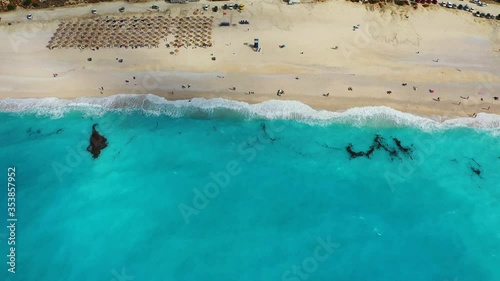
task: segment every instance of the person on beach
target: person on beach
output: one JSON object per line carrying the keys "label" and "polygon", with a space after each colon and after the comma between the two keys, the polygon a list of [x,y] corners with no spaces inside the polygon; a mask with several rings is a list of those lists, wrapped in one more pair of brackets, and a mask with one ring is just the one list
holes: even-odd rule
{"label": "person on beach", "polygon": [[416,91],[417,89],[417,87],[415,86],[413,86],[413,90]]}

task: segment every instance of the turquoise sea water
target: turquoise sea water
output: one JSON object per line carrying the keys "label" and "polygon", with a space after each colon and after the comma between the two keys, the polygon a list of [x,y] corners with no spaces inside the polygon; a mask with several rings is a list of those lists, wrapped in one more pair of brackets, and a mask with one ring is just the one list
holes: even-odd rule
{"label": "turquoise sea water", "polygon": [[[147,104],[146,109],[126,112],[65,107],[63,114],[41,114],[33,110],[0,113],[0,166],[6,187],[8,167],[16,167],[16,274],[8,273],[8,230],[4,225],[0,232],[2,264],[0,280],[63,280],[67,281],[196,280],[450,280],[500,280],[500,138],[497,130],[447,126],[423,129],[421,120],[403,124],[390,114],[379,114],[362,120],[350,118],[308,120],[293,112],[286,118],[267,118],[232,108],[208,108]],[[96,160],[85,150],[94,123],[108,141],[108,146]],[[351,158],[345,147],[351,144],[354,151],[367,151],[377,136],[393,155],[382,148],[374,150],[370,157]],[[7,190],[1,192],[2,224],[7,225]],[[406,154],[398,148],[393,137],[412,150]],[[153,108],[162,114],[151,114]],[[271,112],[278,114],[282,108]]]}

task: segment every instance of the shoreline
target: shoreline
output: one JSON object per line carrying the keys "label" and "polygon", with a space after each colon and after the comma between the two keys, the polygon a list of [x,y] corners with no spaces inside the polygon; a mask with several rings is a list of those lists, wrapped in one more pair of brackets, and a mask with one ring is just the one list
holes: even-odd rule
{"label": "shoreline", "polygon": [[294,120],[299,122],[342,123],[355,125],[369,125],[380,124],[384,126],[396,126],[415,127],[425,131],[429,129],[444,129],[458,127],[465,127],[490,131],[497,135],[500,131],[500,115],[488,113],[480,113],[475,117],[447,116],[428,114],[401,111],[386,105],[380,106],[358,106],[335,110],[316,108],[296,100],[292,100],[242,101],[218,97],[194,97],[190,99],[168,99],[164,97],[151,94],[133,94],[128,93],[102,97],[82,97],[69,99],[50,97],[46,98],[14,99],[0,99],[0,113],[11,114],[33,114],[58,118],[72,112],[80,112],[94,116],[100,116],[105,113],[115,111],[131,112],[140,111],[147,115],[165,115],[173,118],[209,116],[218,118],[239,116],[244,118],[274,120]]}
{"label": "shoreline", "polygon": [[[500,95],[500,41],[499,22],[475,18],[456,10],[431,8],[414,10],[410,7],[390,6],[373,11],[357,3],[338,1],[288,6],[278,1],[255,3],[244,1],[246,9],[240,13],[233,11],[228,14],[205,12],[208,16],[215,16],[215,21],[250,19],[249,26],[213,27],[214,46],[210,48],[182,48],[174,55],[168,54],[173,50],[162,46],[158,48],[89,50],[61,49],[48,50],[45,46],[61,20],[74,17],[92,19],[92,15],[80,15],[88,12],[89,5],[53,9],[46,19],[37,20],[36,13],[33,21],[24,20],[9,26],[3,20],[0,24],[0,44],[7,47],[0,49],[0,57],[8,67],[0,67],[0,98],[33,98],[56,97],[60,98],[103,97],[124,93],[157,95],[172,100],[199,98],[219,98],[255,103],[271,100],[295,100],[319,110],[338,111],[367,106],[385,106],[420,116],[467,117],[481,112],[500,115],[500,101],[493,99]],[[202,6],[204,1],[191,4],[167,4],[168,12],[140,12],[143,8],[156,2],[136,3],[106,2],[98,4],[100,16],[186,16]],[[259,53],[246,46],[255,38],[260,38],[264,51]],[[129,13],[122,14],[117,11],[118,6],[126,6]],[[278,89],[283,89],[286,93],[279,98],[276,94]],[[351,28],[356,22],[361,25],[358,31]],[[189,85],[193,86],[182,90],[182,85]],[[123,63],[118,63],[117,58],[124,59]],[[496,4],[492,9],[500,9]],[[287,48],[277,48],[281,44]]]}

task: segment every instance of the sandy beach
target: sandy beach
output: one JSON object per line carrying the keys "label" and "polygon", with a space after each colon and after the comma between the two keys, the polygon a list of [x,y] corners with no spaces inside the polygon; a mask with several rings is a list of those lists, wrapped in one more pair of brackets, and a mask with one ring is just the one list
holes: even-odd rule
{"label": "sandy beach", "polygon": [[[159,95],[170,100],[217,97],[254,103],[275,99],[300,101],[317,109],[340,110],[362,106],[385,105],[401,111],[423,115],[466,116],[481,112],[500,114],[500,101],[493,98],[500,96],[500,21],[477,18],[467,12],[443,8],[436,5],[414,9],[408,6],[387,5],[383,7],[340,1],[330,1],[323,3],[290,5],[276,0],[258,1],[237,1],[246,5],[244,11],[202,11],[201,4],[220,5],[225,2],[201,2],[185,4],[168,4],[164,2],[131,3],[117,2],[43,10],[1,13],[0,32],[0,98],[83,97],[98,97],[126,93]],[[158,48],[81,50],[77,49],[47,49],[47,44],[61,21],[98,17],[160,15],[174,17],[192,16],[195,10],[214,17],[213,46],[206,48],[181,48],[174,56],[164,43]],[[496,15],[500,12],[499,5],[491,5],[483,9]],[[262,51],[257,52],[251,48],[254,38],[258,38]],[[224,20],[238,25],[223,27],[217,25]],[[161,11],[153,11],[147,8],[156,3]],[[237,24],[242,19],[249,20],[249,25]],[[286,93],[280,97],[275,94],[281,88]],[[118,13],[118,7],[126,7],[126,13]],[[33,20],[26,20],[27,13],[33,13]],[[92,8],[99,10],[97,16],[90,13]]]}

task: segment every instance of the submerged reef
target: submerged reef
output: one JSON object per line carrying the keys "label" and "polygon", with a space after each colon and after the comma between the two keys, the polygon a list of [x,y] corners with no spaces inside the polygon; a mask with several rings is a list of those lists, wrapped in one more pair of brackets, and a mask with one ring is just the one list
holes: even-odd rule
{"label": "submerged reef", "polygon": [[107,147],[107,139],[103,136],[99,134],[96,129],[97,124],[92,125],[92,133],[90,139],[90,143],[88,147],[87,146],[87,151],[88,151],[92,154],[94,159],[98,158],[100,154],[101,150]]}
{"label": "submerged reef", "polygon": [[[390,156],[392,161],[396,157],[402,159],[399,156],[398,149],[391,147],[386,143],[384,138],[377,134],[376,134],[371,145],[368,150],[364,151],[355,151],[353,148],[353,144],[351,143],[348,144],[345,149],[349,154],[351,159],[359,157],[365,157],[370,158],[371,154],[376,150],[380,150],[381,149],[387,152]],[[394,137],[393,140],[396,144],[397,148],[402,152],[412,158],[411,154],[413,151],[411,147],[406,147],[402,145],[401,141]]]}

